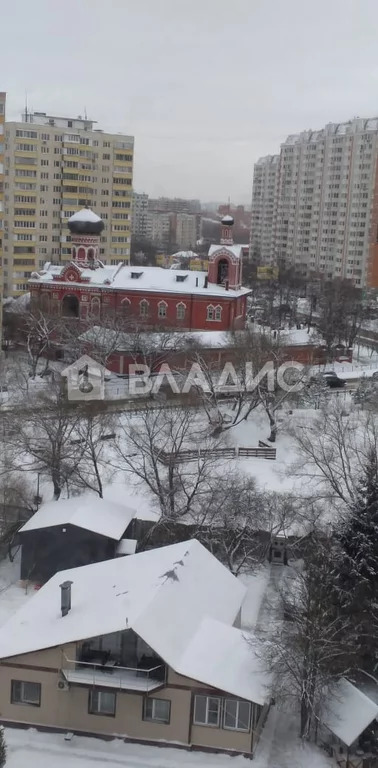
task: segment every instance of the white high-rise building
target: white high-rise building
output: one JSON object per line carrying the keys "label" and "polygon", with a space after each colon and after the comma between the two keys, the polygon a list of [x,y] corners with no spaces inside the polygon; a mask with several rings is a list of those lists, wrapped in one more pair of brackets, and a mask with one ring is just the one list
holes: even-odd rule
{"label": "white high-rise building", "polygon": [[329,124],[319,131],[308,131],[288,137],[281,147],[280,155],[260,159],[255,167],[253,189],[250,257],[258,263],[294,266],[298,274],[305,276],[322,275],[327,279],[339,277],[351,279],[357,286],[378,287],[378,119],[356,119],[342,124]]}

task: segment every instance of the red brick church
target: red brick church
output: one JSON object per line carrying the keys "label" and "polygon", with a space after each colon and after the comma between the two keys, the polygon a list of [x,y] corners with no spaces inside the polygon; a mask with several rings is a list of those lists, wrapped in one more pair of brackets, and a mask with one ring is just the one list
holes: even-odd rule
{"label": "red brick church", "polygon": [[170,328],[187,331],[210,330],[224,331],[244,329],[246,319],[246,297],[252,291],[242,286],[242,245],[234,245],[232,234],[233,218],[227,214],[223,219],[220,244],[210,246],[208,273],[155,267],[133,267],[123,263],[114,266],[103,264],[99,258],[101,233],[104,227],[103,221],[91,210],[87,208],[74,214],[68,222],[72,243],[72,259],[71,263],[55,266],[46,262],[45,269],[33,274],[29,282],[32,306],[37,307],[45,314],[79,319],[85,324],[89,321],[99,325],[106,318],[112,317],[132,319],[147,328]]}

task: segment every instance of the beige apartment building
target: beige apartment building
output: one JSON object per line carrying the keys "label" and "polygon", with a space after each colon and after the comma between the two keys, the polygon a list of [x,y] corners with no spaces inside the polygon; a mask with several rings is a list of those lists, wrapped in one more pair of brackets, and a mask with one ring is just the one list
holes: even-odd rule
{"label": "beige apartment building", "polygon": [[70,238],[67,232],[67,219],[86,204],[98,211],[105,224],[101,240],[101,256],[106,263],[129,262],[130,256],[133,158],[134,140],[132,136],[107,133],[95,127],[97,123],[84,117],[70,118],[52,116],[38,112],[25,112],[22,122],[5,122],[4,191],[4,234],[3,247],[4,269],[4,294],[16,296],[28,289],[27,282],[33,272],[42,267],[46,261],[57,262],[70,260]]}
{"label": "beige apartment building", "polygon": [[378,287],[378,260],[377,237],[378,215],[378,118],[368,119],[356,118],[348,122],[339,124],[330,123],[321,130],[304,132],[289,136],[283,144],[279,155],[259,159],[254,170],[250,258],[258,264],[283,264],[294,267],[303,276],[322,275],[326,278],[348,278],[358,287]]}

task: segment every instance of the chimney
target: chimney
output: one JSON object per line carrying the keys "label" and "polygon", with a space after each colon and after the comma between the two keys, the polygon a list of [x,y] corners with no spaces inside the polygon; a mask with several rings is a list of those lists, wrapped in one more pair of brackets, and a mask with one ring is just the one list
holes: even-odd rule
{"label": "chimney", "polygon": [[229,280],[226,280],[225,283],[225,290],[228,291],[229,289]]}
{"label": "chimney", "polygon": [[196,287],[198,287],[198,276],[196,279]]}
{"label": "chimney", "polygon": [[208,276],[205,276],[204,283],[204,288],[207,288],[208,286]]}
{"label": "chimney", "polygon": [[72,581],[65,581],[60,585],[61,593],[61,607],[62,617],[66,616],[69,612],[71,608],[71,589]]}

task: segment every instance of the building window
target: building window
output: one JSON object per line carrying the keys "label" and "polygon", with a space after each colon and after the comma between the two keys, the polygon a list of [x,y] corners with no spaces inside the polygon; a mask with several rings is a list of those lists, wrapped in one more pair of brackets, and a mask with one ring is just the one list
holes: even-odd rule
{"label": "building window", "polygon": [[130,311],[131,302],[130,301],[128,298],[124,298],[121,302],[121,306],[123,315],[129,315]]}
{"label": "building window", "polygon": [[219,727],[221,702],[220,698],[197,695],[195,697],[194,720],[194,724]]}
{"label": "building window", "polygon": [[208,305],[207,308],[207,315],[206,319],[209,321],[213,321],[215,318],[215,311],[213,306],[212,305]]}
{"label": "building window", "polygon": [[170,721],[170,711],[171,703],[169,700],[147,697],[144,701],[143,719],[146,720],[155,721],[168,724]]}
{"label": "building window", "polygon": [[218,306],[215,307],[215,321],[221,321],[222,307],[218,305]]}
{"label": "building window", "polygon": [[226,729],[230,729],[244,731],[250,731],[250,724],[251,708],[250,703],[232,699],[225,699],[224,706],[223,727]]}
{"label": "building window", "polygon": [[149,302],[146,300],[142,300],[140,303],[140,316],[143,317],[147,317],[149,313]]}
{"label": "building window", "polygon": [[16,680],[11,680],[11,703],[16,704],[20,704],[40,707],[41,701],[41,684],[33,682],[20,681]]}
{"label": "building window", "polygon": [[92,317],[97,318],[100,316],[100,299],[97,297],[93,297],[91,300],[91,313]]}
{"label": "building window", "polygon": [[181,302],[176,305],[176,318],[179,320],[184,320],[185,318],[186,309],[186,305]]}
{"label": "building window", "polygon": [[107,691],[102,691],[94,689],[89,690],[89,701],[88,710],[90,714],[110,716],[114,717],[116,710],[116,693]]}
{"label": "building window", "polygon": [[158,303],[158,317],[161,318],[166,318],[167,314],[167,303],[164,301],[162,301]]}

